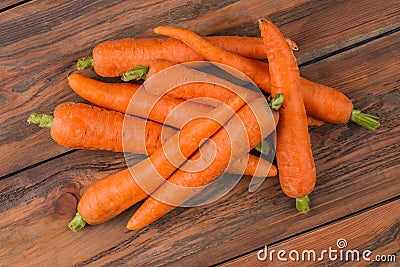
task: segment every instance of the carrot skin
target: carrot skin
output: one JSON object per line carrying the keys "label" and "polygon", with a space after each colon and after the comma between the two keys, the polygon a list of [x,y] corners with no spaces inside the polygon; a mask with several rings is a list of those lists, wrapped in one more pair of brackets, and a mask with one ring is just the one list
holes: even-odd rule
{"label": "carrot skin", "polygon": [[[259,177],[272,177],[277,176],[278,172],[276,166],[270,163],[264,159],[251,154],[250,154],[248,160],[246,156],[240,158],[236,161],[229,165],[227,171],[231,173],[240,174]],[[246,168],[244,170],[240,167],[246,165]]]}
{"label": "carrot skin", "polygon": [[307,120],[309,128],[310,127],[319,127],[325,124],[325,122],[321,121],[310,116],[307,116]]}
{"label": "carrot skin", "polygon": [[[125,132],[124,140],[122,139],[124,115],[118,112],[111,111],[81,103],[66,102],[57,106],[51,118],[50,125],[41,126],[51,128],[50,132],[52,137],[58,144],[75,149],[100,150],[107,150],[117,152],[127,152],[151,155],[178,131],[177,130],[163,126],[157,123],[130,116],[125,116],[125,128],[130,130]],[[269,171],[271,164],[264,159],[249,154],[247,165],[243,175],[257,176],[261,177],[266,176],[275,176],[274,167]],[[242,174],[243,170],[238,167],[239,163],[232,163],[227,171]],[[112,121],[112,123],[104,127],[104,124]],[[246,157],[244,157],[241,161],[245,161]],[[103,125],[100,130],[99,125]]]}
{"label": "carrot skin", "polygon": [[298,67],[291,49],[279,29],[269,21],[260,20],[259,25],[264,42],[267,48],[267,52],[269,63],[269,70],[271,74],[272,95],[279,93],[284,94],[285,100],[282,107],[279,111],[280,115],[280,121],[277,128],[277,135],[276,156],[278,165],[280,182],[283,192],[290,197],[295,198],[299,198],[304,197],[311,193],[315,186],[316,178],[316,170],[311,148],[307,119],[304,104],[300,90],[300,76]]}
{"label": "carrot skin", "polygon": [[[179,169],[168,179],[169,183],[186,187],[194,187],[206,185],[218,178],[223,172],[227,166],[230,158],[234,159],[244,151],[234,150],[231,148],[242,147],[245,149],[253,148],[267,135],[275,129],[275,123],[278,121],[276,116],[272,121],[259,123],[251,110],[247,104],[237,114],[240,119],[244,124],[246,134],[243,135],[231,136],[233,144],[229,143],[229,137],[228,133],[235,133],[235,129],[238,129],[238,124],[232,119],[226,126],[226,130],[222,129],[215,134],[211,139],[216,145],[217,153],[213,161],[208,167],[201,171],[197,172],[189,172]],[[177,207],[174,205],[168,204],[171,199],[176,203],[182,203],[198,192],[191,193],[187,191],[171,192],[171,188],[165,184],[157,189],[153,196],[157,195],[157,197],[149,197],[133,215],[127,224],[127,228],[131,230],[138,230],[148,225]],[[255,108],[268,110],[261,104],[256,103]],[[243,145],[248,142],[249,148]],[[157,199],[167,199],[162,202]],[[193,157],[199,156],[197,152]]]}
{"label": "carrot skin", "polygon": [[[221,107],[214,110],[209,114],[210,118],[200,118],[193,120],[183,127],[179,135],[175,135],[161,148],[155,151],[150,157],[127,169],[94,183],[83,195],[78,205],[78,212],[84,220],[90,224],[95,224],[102,223],[114,217],[132,205],[146,197],[148,190],[155,190],[160,184],[159,178],[166,179],[179,167],[180,153],[185,157],[189,157],[196,149],[200,141],[216,132],[222,126],[211,117],[222,123],[226,122],[233,115],[232,110],[237,111],[240,107],[244,105],[244,101],[239,97],[235,97],[229,104],[230,110],[225,107]],[[180,151],[176,151],[176,143],[178,143]],[[138,179],[142,179],[139,186]],[[171,155],[168,159],[166,155]]]}
{"label": "carrot skin", "polygon": [[[264,96],[261,93],[248,89],[229,81],[209,73],[196,70],[181,64],[176,64],[163,60],[158,59],[151,62],[149,66],[150,72],[149,72],[143,85],[146,90],[150,93],[166,97],[190,99],[197,102],[214,106],[219,105],[220,102],[224,102],[238,94],[246,94],[249,102]],[[198,82],[185,83],[182,77],[191,77]],[[214,99],[219,100],[220,101],[211,101]],[[179,87],[175,85],[180,84]]]}
{"label": "carrot skin", "polygon": [[[165,95],[165,97],[174,98],[182,98],[187,100],[191,100],[195,101],[199,103],[204,103],[204,101],[196,101],[196,98],[209,98],[218,100],[222,102],[226,102],[229,98],[234,96],[233,92],[224,87],[220,86],[210,83],[189,83],[177,87],[169,91]],[[176,65],[175,63],[168,61],[164,59],[157,59],[150,62],[146,79],[150,78],[156,74],[168,68]],[[308,122],[310,127],[318,127],[324,124],[325,122],[312,117],[308,115]],[[252,92],[254,99],[257,95],[257,93]],[[211,105],[215,103],[209,101],[206,103]],[[258,97],[262,95],[260,93]]]}
{"label": "carrot skin", "polygon": [[[175,130],[165,127],[164,128],[160,124],[131,116],[126,116],[121,113],[81,103],[66,102],[57,106],[54,111],[53,120],[50,133],[54,141],[61,145],[71,148],[77,149],[100,150],[107,150],[117,152],[123,151],[141,154],[152,154],[162,145],[161,132],[164,131],[163,136],[164,140],[172,136]],[[130,129],[124,133],[124,138],[129,141],[123,142],[123,126],[125,119],[125,129]]]}
{"label": "carrot skin", "polygon": [[189,158],[191,154],[197,150],[202,140],[208,138],[220,129],[234,114],[239,108],[245,104],[244,99],[240,96],[236,96],[228,101],[228,105],[222,105],[216,108],[204,117],[194,119],[190,121],[175,135],[170,138],[161,148],[157,150],[148,158],[130,168],[131,173],[136,182],[139,182],[146,192],[151,193],[159,186],[184,162]]}
{"label": "carrot skin", "polygon": [[[168,122],[170,126],[180,128],[192,118],[206,114],[213,109],[209,106],[195,103],[183,112],[177,112],[171,113],[174,109],[185,101],[184,99],[168,98],[160,98],[154,95],[148,93],[144,90],[140,90],[138,85],[127,83],[120,83],[116,84],[101,82],[84,76],[78,73],[73,73],[68,78],[68,82],[71,88],[79,95],[86,100],[96,105],[109,109],[149,119],[160,123],[164,123],[168,115],[170,115]],[[138,100],[134,103],[130,103],[133,97]],[[148,111],[151,110],[148,115]]]}
{"label": "carrot skin", "polygon": [[[147,38],[143,39],[125,38],[127,39],[116,40],[105,42],[98,45],[94,48],[93,53],[94,68],[97,74],[106,77],[115,77],[122,76],[125,71],[132,69],[139,65],[147,66],[153,59],[162,58],[171,61],[175,63],[179,63],[204,60],[205,59],[181,42],[177,40],[168,38]],[[266,58],[265,48],[261,38],[230,36],[216,36],[214,37],[206,37],[209,41],[225,50],[240,54],[246,57],[261,59]],[[240,45],[246,42],[246,46]]]}
{"label": "carrot skin", "polygon": [[[247,75],[256,84],[267,93],[271,93],[271,78],[268,64],[264,62],[246,58],[236,54],[225,51],[213,45],[194,33],[190,31],[170,26],[159,26],[154,29],[154,33],[166,35],[170,37],[176,38],[182,41],[198,53],[208,60],[228,65],[237,69]],[[345,123],[349,121],[353,107],[352,103],[344,94],[337,90],[302,78],[300,81],[301,85],[301,92],[307,113],[315,118],[326,122],[335,123]]]}
{"label": "carrot skin", "polygon": [[[113,218],[135,204],[149,196],[132,178],[131,172],[127,169],[126,169],[104,178],[96,182],[86,190],[79,201],[77,209],[82,218],[89,224],[94,225],[103,223]],[[243,175],[247,175],[265,177],[263,176],[273,177],[277,175],[277,170],[276,166],[264,160],[253,155],[249,155],[248,165],[244,171]],[[243,169],[236,166],[243,164],[237,164],[233,163],[228,168],[228,172],[237,173],[243,172]],[[241,161],[247,160],[247,157],[242,158],[237,159]]]}
{"label": "carrot skin", "polygon": [[129,168],[96,182],[87,189],[82,196],[78,204],[78,212],[84,219],[88,223],[93,225],[103,223],[113,218],[131,206],[147,197],[147,193],[143,191],[139,185],[133,180]]}

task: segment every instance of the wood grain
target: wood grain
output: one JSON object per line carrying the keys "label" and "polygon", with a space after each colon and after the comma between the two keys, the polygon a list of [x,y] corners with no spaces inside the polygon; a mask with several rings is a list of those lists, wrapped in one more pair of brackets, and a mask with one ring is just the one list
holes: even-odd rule
{"label": "wood grain", "polygon": [[209,265],[218,263],[319,226],[394,197],[398,196],[400,156],[399,143],[400,130],[399,95],[398,89],[400,64],[396,57],[399,46],[400,33],[396,33],[301,69],[303,75],[340,88],[354,99],[355,104],[370,113],[379,115],[382,119],[382,126],[373,133],[353,124],[339,125],[325,125],[310,132],[318,174],[316,190],[311,194],[312,210],[308,215],[297,214],[293,206],[293,201],[283,195],[276,178],[268,179],[254,195],[247,192],[249,180],[245,178],[227,196],[207,206],[189,209],[179,208],[145,229],[135,232],[126,232],[125,225],[137,205],[106,224],[88,228],[74,235],[65,227],[74,214],[76,202],[84,190],[91,182],[123,168],[124,164],[121,155],[103,152],[81,151],[59,158],[9,177],[0,181],[0,207],[2,215],[0,222],[0,242],[5,245],[0,248],[0,265],[30,264],[39,265],[116,266],[122,264],[133,266],[186,265]]}
{"label": "wood grain", "polygon": [[281,26],[285,34],[294,38],[299,44],[301,49],[297,54],[300,63],[321,56],[326,53],[392,29],[399,26],[399,0],[389,1],[375,1],[369,0],[351,1],[351,7],[348,1],[309,1],[305,0],[291,1],[217,1],[150,1],[143,2],[133,1],[96,1],[92,0],[78,1],[32,1],[4,12],[0,13],[0,47],[0,71],[2,75],[0,82],[0,122],[2,126],[0,133],[0,144],[1,156],[0,177],[4,176],[31,165],[64,153],[67,149],[56,144],[52,141],[47,130],[26,124],[27,117],[33,112],[51,112],[57,104],[66,101],[83,101],[67,86],[66,77],[74,69],[75,59],[88,55],[93,47],[98,43],[108,40],[134,36],[139,37],[153,36],[151,28],[163,24],[172,24],[191,29],[203,35],[214,34],[258,35],[256,21],[258,17],[269,16]]}
{"label": "wood grain", "polygon": [[[273,255],[274,259],[268,258],[264,261],[258,260],[257,254],[259,250],[255,252],[221,265],[225,267],[232,266],[331,266],[365,266],[368,264],[377,265],[381,262],[374,261],[377,256],[387,256],[392,255],[396,258],[391,260],[386,263],[381,263],[387,266],[396,266],[400,260],[400,201],[399,199],[368,211],[338,222],[329,225],[287,241],[271,246],[267,246],[267,252],[285,250],[287,254],[283,257],[288,261],[279,261],[276,253]],[[291,250],[299,251],[301,260],[301,253],[306,250],[314,250],[316,253],[316,259],[320,258],[322,250],[329,250],[329,247],[337,251],[332,253],[332,258],[337,260],[329,260],[329,253],[323,254],[323,260],[319,261],[307,260],[307,253],[304,261],[300,261],[290,260],[289,255]],[[367,257],[371,260],[363,260],[362,253],[367,250],[371,250],[371,255]],[[347,243],[346,247],[336,246],[339,239],[344,239]],[[350,260],[357,259],[357,254],[352,255],[348,250],[358,250],[359,260]],[[340,254],[340,249],[344,253],[341,261]],[[346,252],[349,261],[345,262],[346,256]],[[260,253],[260,257],[264,257],[264,253]],[[265,251],[265,246],[259,249]],[[295,253],[293,257],[295,260]]]}
{"label": "wood grain", "polygon": [[20,4],[22,4],[27,1],[17,0],[2,0],[0,3],[0,10],[10,9],[19,5]]}

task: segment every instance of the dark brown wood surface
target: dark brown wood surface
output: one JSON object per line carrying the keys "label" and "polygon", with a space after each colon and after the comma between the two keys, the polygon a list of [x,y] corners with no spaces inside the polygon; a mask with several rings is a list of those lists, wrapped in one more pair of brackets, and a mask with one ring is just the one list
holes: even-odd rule
{"label": "dark brown wood surface", "polygon": [[[399,90],[400,62],[398,54],[400,47],[400,1],[243,1],[87,1],[30,1],[0,13],[0,122],[2,126],[0,133],[0,266],[66,266],[73,265],[114,266],[122,264],[134,266],[149,265],[211,265],[225,262],[254,265],[253,253],[267,244],[280,244],[276,247],[300,248],[308,235],[318,238],[337,224],[336,235],[348,239],[351,246],[396,254],[399,263],[399,219],[400,163]],[[296,53],[304,77],[338,88],[351,98],[356,107],[381,118],[381,127],[373,133],[354,124],[338,125],[326,125],[311,130],[311,137],[318,174],[317,186],[312,195],[312,211],[305,216],[295,212],[292,200],[283,195],[276,178],[269,179],[253,195],[247,192],[249,179],[245,178],[225,197],[207,206],[189,209],[180,208],[139,232],[128,232],[124,226],[137,205],[109,222],[95,227],[88,227],[75,235],[65,226],[74,215],[78,199],[91,183],[126,167],[122,153],[68,150],[52,141],[48,131],[26,123],[27,116],[34,111],[49,112],[58,104],[67,100],[83,101],[67,87],[66,76],[73,70],[76,59],[89,54],[94,45],[103,41],[130,36],[153,36],[151,30],[155,25],[170,24],[185,27],[204,35],[227,34],[258,36],[257,18],[268,16],[278,24],[286,35],[296,41],[301,49]],[[360,222],[377,222],[375,217],[389,220],[376,225],[380,237],[379,241],[369,241],[375,230]],[[357,235],[346,228],[358,226],[369,233]],[[316,248],[322,248],[334,239],[330,239],[317,244]]]}

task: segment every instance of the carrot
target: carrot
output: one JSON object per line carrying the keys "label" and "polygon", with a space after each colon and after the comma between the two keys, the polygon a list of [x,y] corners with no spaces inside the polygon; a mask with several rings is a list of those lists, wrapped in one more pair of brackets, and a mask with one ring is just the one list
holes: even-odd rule
{"label": "carrot", "polygon": [[[218,100],[224,102],[235,94],[230,90],[223,86],[215,85],[215,78],[210,79],[210,83],[201,82],[184,84],[173,89],[167,92],[163,97],[176,98],[182,98],[188,100],[193,100],[197,102],[211,105],[216,104],[209,101],[205,102],[202,98],[209,98]],[[123,80],[128,81],[142,77],[148,79],[160,72],[168,68],[176,65],[175,63],[162,59],[157,59],[150,62],[149,66],[145,67],[147,71],[143,71],[143,65],[139,69],[135,69],[125,72],[123,76]],[[310,127],[317,127],[322,125],[325,123],[308,115],[308,122]],[[246,93],[254,98],[261,97],[262,95],[247,89]],[[151,93],[162,94],[160,89],[164,86],[149,86],[152,88],[158,90]],[[164,83],[164,79],[162,76],[160,83]],[[176,72],[178,68],[175,68],[171,71]],[[196,97],[201,99],[200,101],[196,101]],[[139,76],[136,72],[140,72]]]}
{"label": "carrot", "polygon": [[[43,114],[33,113],[27,121],[45,128],[51,128],[50,132],[52,137],[58,144],[75,149],[100,150],[107,150],[117,152],[127,152],[151,155],[178,131],[168,127],[164,127],[160,124],[131,116],[125,116],[121,113],[107,110],[82,103],[65,102],[57,106],[52,114]],[[261,177],[268,175],[269,169],[272,164],[262,158],[257,157],[253,155],[249,155],[246,169],[244,171],[239,168],[239,163],[232,163],[227,171],[239,174]],[[124,132],[124,127],[129,130]],[[244,161],[245,157],[239,160]]]}
{"label": "carrot", "polygon": [[[81,222],[85,221],[90,224],[94,224],[101,223],[112,218],[127,208],[127,203],[131,204],[140,201],[148,195],[144,192],[152,192],[159,186],[198,148],[199,144],[203,139],[211,136],[239,110],[245,103],[241,96],[236,96],[228,102],[228,105],[223,105],[213,110],[206,116],[201,118],[197,118],[189,122],[176,134],[167,141],[162,148],[155,151],[151,156],[128,169],[114,175],[104,181],[100,180],[87,190],[78,205],[78,213],[70,224],[70,229],[77,230],[82,226]],[[139,179],[140,185],[137,184]]]}
{"label": "carrot", "polygon": [[[71,148],[78,149],[101,150],[108,150],[116,152],[120,152],[124,151],[141,154],[153,154],[162,144],[166,140],[173,136],[175,130],[171,128],[165,127],[155,122],[148,121],[132,116],[126,116],[119,112],[111,111],[82,103],[65,102],[56,107],[53,114],[41,114],[35,113],[30,116],[27,122],[38,124],[42,127],[51,128],[50,133],[54,141],[61,145]],[[125,122],[125,129],[129,129],[129,131],[123,131]],[[160,134],[163,130],[163,135]]]}
{"label": "carrot", "polygon": [[[298,67],[294,56],[284,37],[277,27],[269,21],[259,20],[259,26],[262,37],[266,46],[269,63],[269,70],[271,74],[271,84],[272,96],[281,93],[286,97],[282,107],[279,111],[281,119],[277,127],[277,134],[276,155],[279,172],[279,179],[283,192],[290,197],[295,198],[300,198],[300,202],[310,194],[314,188],[316,180],[316,170],[311,148],[306,113],[300,89],[300,76]],[[307,212],[310,208],[306,205],[301,207],[300,211]]]}
{"label": "carrot", "polygon": [[[120,76],[126,71],[134,68],[138,65],[142,65],[147,66],[153,59],[162,58],[177,63],[205,60],[198,54],[178,40],[167,38],[145,38],[141,39],[127,38],[124,39],[109,41],[102,43],[96,46],[93,51],[93,57],[88,57],[80,59],[77,65],[78,69],[93,67],[97,74],[106,77],[116,77]],[[205,38],[215,45],[221,48],[246,57],[258,59],[266,59],[265,46],[260,38],[233,36],[215,36]]]}
{"label": "carrot", "polygon": [[[378,117],[362,113],[359,110],[353,109],[353,104],[349,98],[339,91],[324,85],[320,84],[301,78],[301,86],[300,88],[306,111],[310,115],[315,118],[326,122],[335,123],[346,123],[350,121],[354,122],[368,129],[373,130],[379,126]],[[178,39],[186,44],[206,59],[212,61],[228,65],[237,69],[245,74],[251,79],[263,90],[269,93],[271,92],[271,79],[268,64],[263,62],[243,57],[234,53],[229,52],[215,46],[211,43],[190,31],[170,26],[159,26],[154,29],[155,33],[169,36]]]}
{"label": "carrot", "polygon": [[[220,102],[225,102],[230,98],[238,94],[246,94],[249,102],[261,97],[263,97],[263,95],[255,91],[243,87],[235,83],[212,74],[187,67],[182,64],[177,64],[170,68],[164,68],[162,72],[159,72],[147,78],[144,83],[143,86],[149,93],[161,96],[189,99],[195,101],[199,101],[195,98],[200,98],[200,102],[214,106],[219,105]],[[165,59],[160,63],[166,67]],[[220,101],[211,101],[214,99],[219,100]],[[190,81],[187,77],[191,77]]]}
{"label": "carrot", "polygon": [[[164,184],[155,191],[141,206],[134,214],[127,224],[127,228],[131,230],[137,230],[143,228],[174,209],[184,202],[200,192],[199,188],[207,185],[216,179],[222,174],[229,162],[230,158],[234,159],[245,151],[254,147],[271,132],[275,129],[275,124],[277,121],[276,112],[273,113],[273,119],[267,120],[259,120],[255,117],[255,113],[268,111],[265,105],[265,100],[259,99],[244,107],[237,113],[239,120],[232,120],[227,123],[226,127],[217,132],[211,139],[216,145],[217,152],[212,163],[206,168],[197,172],[187,172],[183,170],[188,161],[168,179],[168,183]],[[240,122],[244,123],[244,134],[238,134],[240,127]],[[180,190],[179,187],[189,187],[193,190]],[[207,141],[203,146],[203,148],[212,143]],[[231,142],[228,140],[231,133],[235,134],[231,138]],[[192,157],[197,158],[199,151]]]}
{"label": "carrot", "polygon": [[[168,115],[179,105],[186,101],[182,99],[168,98],[160,98],[148,93],[144,90],[139,90],[139,85],[124,83],[107,83],[88,78],[78,73],[73,73],[68,78],[68,82],[71,88],[80,96],[86,100],[96,105],[109,109],[149,119],[163,124]],[[211,107],[204,105],[194,103],[184,112],[175,112],[169,119],[170,126],[180,128],[188,121],[192,118],[206,114],[211,111]],[[129,104],[134,96],[136,100],[134,103]]]}
{"label": "carrot", "polygon": [[319,127],[325,124],[325,122],[321,121],[310,116],[307,116],[307,122],[309,127]]}

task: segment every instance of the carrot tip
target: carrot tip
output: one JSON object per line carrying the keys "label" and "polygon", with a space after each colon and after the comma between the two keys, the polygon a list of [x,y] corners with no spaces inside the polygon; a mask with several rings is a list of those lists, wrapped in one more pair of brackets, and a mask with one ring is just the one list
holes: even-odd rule
{"label": "carrot tip", "polygon": [[354,122],[370,130],[374,130],[378,127],[380,126],[379,119],[379,117],[363,113],[359,110],[354,109],[352,112],[350,119],[350,121]]}
{"label": "carrot tip", "polygon": [[94,61],[92,56],[88,56],[90,57],[86,57],[78,59],[77,65],[76,65],[78,70],[82,70],[90,68],[91,69],[95,68],[94,67]]}
{"label": "carrot tip", "polygon": [[41,127],[46,128],[50,128],[52,127],[53,117],[54,119],[53,114],[44,114],[35,113],[31,114],[27,121],[29,124],[34,123],[32,124],[37,124]]}
{"label": "carrot tip", "polygon": [[310,198],[308,196],[304,196],[306,197],[296,198],[296,208],[299,212],[304,213],[306,213],[310,211],[310,207],[309,206],[310,202]]}
{"label": "carrot tip", "polygon": [[86,226],[87,223],[86,222],[81,216],[79,213],[76,213],[75,217],[74,217],[68,225],[68,226],[73,232],[77,232],[79,231]]}
{"label": "carrot tip", "polygon": [[271,21],[269,19],[265,18],[261,18],[257,21],[260,23],[265,23]]}
{"label": "carrot tip", "polygon": [[122,75],[121,79],[126,82],[134,80],[138,80],[145,79],[149,69],[147,66],[137,65],[135,68],[127,71]]}

